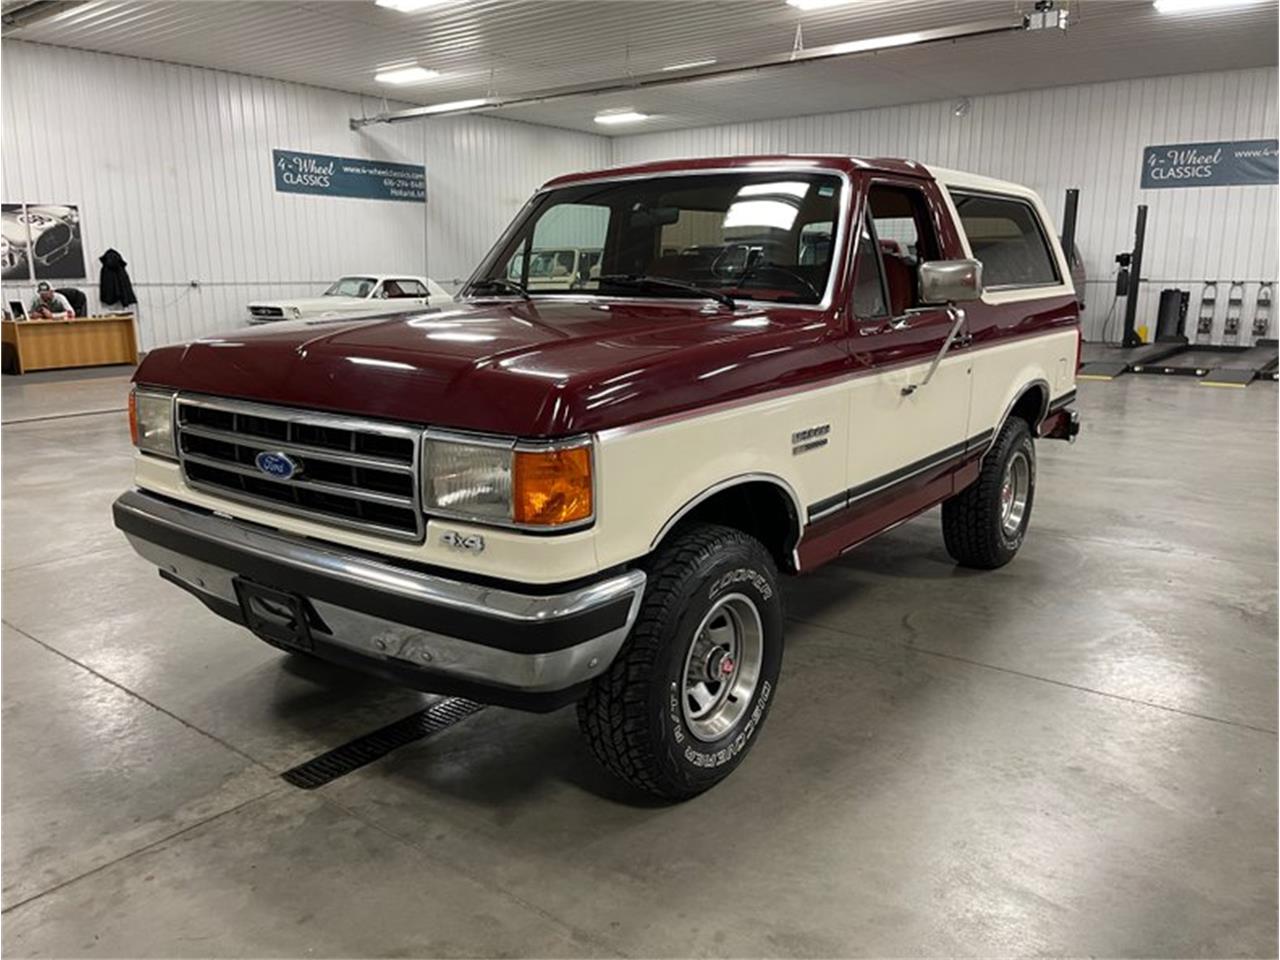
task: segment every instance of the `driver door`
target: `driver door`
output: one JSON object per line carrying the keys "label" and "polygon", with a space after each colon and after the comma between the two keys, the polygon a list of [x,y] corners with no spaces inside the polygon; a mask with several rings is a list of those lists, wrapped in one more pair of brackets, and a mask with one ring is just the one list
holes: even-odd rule
{"label": "driver door", "polygon": [[927,385],[920,386],[935,358],[939,355],[959,315],[952,307],[922,303],[919,296],[918,267],[921,262],[945,258],[936,225],[941,207],[932,185],[906,179],[877,179],[870,184],[854,257],[853,321],[849,341],[855,375],[851,381],[848,455],[849,507],[880,510],[892,523],[893,503],[900,504],[903,517],[912,514],[938,490],[932,484],[959,464],[964,456],[971,387],[971,365],[963,323]]}

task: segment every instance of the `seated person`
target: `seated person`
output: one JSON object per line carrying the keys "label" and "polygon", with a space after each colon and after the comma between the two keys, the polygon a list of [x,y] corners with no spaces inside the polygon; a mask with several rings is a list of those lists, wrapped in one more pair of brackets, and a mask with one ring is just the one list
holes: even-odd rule
{"label": "seated person", "polygon": [[37,295],[33,300],[28,312],[31,319],[71,319],[75,317],[75,312],[65,297],[53,290],[50,284],[42,281],[37,285]]}

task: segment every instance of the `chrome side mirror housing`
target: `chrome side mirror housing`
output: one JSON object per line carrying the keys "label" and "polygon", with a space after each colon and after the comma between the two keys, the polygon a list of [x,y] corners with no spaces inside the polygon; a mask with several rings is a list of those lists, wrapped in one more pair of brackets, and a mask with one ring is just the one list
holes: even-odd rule
{"label": "chrome side mirror housing", "polygon": [[918,269],[920,297],[923,302],[934,304],[966,302],[980,299],[983,290],[981,261],[973,259],[928,261],[921,263]]}

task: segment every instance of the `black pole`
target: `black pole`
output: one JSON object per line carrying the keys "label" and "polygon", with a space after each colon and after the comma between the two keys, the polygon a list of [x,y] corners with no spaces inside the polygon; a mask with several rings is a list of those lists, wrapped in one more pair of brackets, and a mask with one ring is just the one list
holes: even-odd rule
{"label": "black pole", "polygon": [[1134,244],[1132,252],[1131,278],[1126,299],[1122,347],[1136,347],[1142,343],[1137,334],[1135,328],[1137,305],[1140,289],[1144,238],[1148,207],[1140,204],[1137,209]]}
{"label": "black pole", "polygon": [[[1066,192],[1062,225],[1062,231],[1061,240],[1064,252],[1072,269],[1076,268],[1075,241],[1079,192],[1079,188],[1069,188]],[[1076,293],[1082,294],[1083,290]]]}

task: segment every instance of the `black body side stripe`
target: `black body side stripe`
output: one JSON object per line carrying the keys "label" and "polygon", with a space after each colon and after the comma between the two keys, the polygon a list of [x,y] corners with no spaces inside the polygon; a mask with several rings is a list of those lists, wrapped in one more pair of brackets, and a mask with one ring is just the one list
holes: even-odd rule
{"label": "black body side stripe", "polygon": [[995,433],[994,429],[988,429],[970,438],[967,444],[969,450],[973,450],[987,445],[992,439]]}
{"label": "black body side stripe", "polygon": [[994,434],[994,430],[986,430],[960,443],[951,446],[934,454],[842,492],[809,505],[806,510],[807,518],[810,523],[848,507],[863,499],[928,470],[941,467],[986,444]]}

